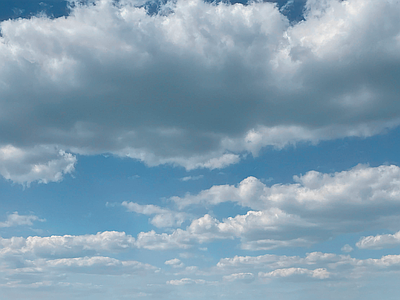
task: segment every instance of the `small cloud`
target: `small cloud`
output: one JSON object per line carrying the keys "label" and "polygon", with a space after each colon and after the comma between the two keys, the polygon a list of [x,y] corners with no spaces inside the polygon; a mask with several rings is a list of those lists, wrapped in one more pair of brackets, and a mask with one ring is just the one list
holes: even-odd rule
{"label": "small cloud", "polygon": [[9,215],[8,216],[6,221],[4,222],[0,222],[0,228],[3,227],[24,226],[22,225],[32,226],[34,221],[45,222],[45,219],[40,219],[36,216],[32,215],[19,215],[18,212],[14,212],[13,214]]}
{"label": "small cloud", "polygon": [[111,202],[106,202],[105,206],[108,207],[116,207],[116,206],[120,204],[115,202],[109,203]]}
{"label": "small cloud", "polygon": [[169,265],[173,267],[174,268],[180,268],[184,267],[184,264],[177,258],[172,259],[167,261],[165,261],[165,265]]}
{"label": "small cloud", "polygon": [[251,273],[234,273],[236,274],[226,275],[228,276],[223,276],[223,280],[228,282],[237,281],[241,281],[245,283],[249,283],[253,281],[254,281],[254,275]]}
{"label": "small cloud", "polygon": [[206,283],[205,280],[199,279],[183,278],[179,280],[171,280],[166,282],[167,284],[172,285],[187,285],[200,284],[204,284]]}
{"label": "small cloud", "polygon": [[205,176],[201,175],[198,175],[200,176],[189,176],[181,178],[180,177],[180,181],[187,182],[185,181],[197,180],[201,179]]}
{"label": "small cloud", "polygon": [[124,201],[120,204],[124,207],[126,207],[129,212],[134,212],[148,216],[152,215],[156,215],[151,219],[150,223],[155,226],[159,228],[166,227],[172,227],[179,226],[189,217],[186,213],[180,212],[175,212],[165,208],[150,204],[148,205],[142,205],[137,203]]}
{"label": "small cloud", "polygon": [[341,249],[342,252],[349,253],[353,251],[353,249],[350,245],[346,244],[347,245],[344,245]]}
{"label": "small cloud", "polygon": [[140,176],[138,175],[131,175],[133,176],[129,176],[128,179],[132,179],[132,180],[140,178]]}

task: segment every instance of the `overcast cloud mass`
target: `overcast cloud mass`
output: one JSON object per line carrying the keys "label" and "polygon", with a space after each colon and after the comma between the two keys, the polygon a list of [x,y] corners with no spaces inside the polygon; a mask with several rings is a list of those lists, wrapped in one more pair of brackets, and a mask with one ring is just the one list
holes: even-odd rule
{"label": "overcast cloud mass", "polygon": [[[81,4],[77,1],[70,1],[71,10],[69,16],[52,19],[45,16],[9,20],[1,22],[1,137],[1,175],[15,182],[57,181],[74,167],[74,154],[99,154],[106,153],[138,159],[151,166],[167,163],[183,166],[188,170],[196,168],[221,168],[240,162],[240,157],[249,153],[256,156],[262,148],[270,146],[278,148],[301,142],[312,142],[354,136],[371,136],[398,125],[400,111],[397,102],[399,74],[399,4],[395,1],[308,1],[304,9],[305,21],[291,24],[274,3],[253,2],[248,5],[204,2],[200,0],[167,2],[156,15],[149,15],[140,2],[103,0]],[[34,165],[42,166],[46,171],[34,171]],[[23,164],[18,156],[27,157]]]}
{"label": "overcast cloud mass", "polygon": [[207,1],[203,0],[67,0],[25,1],[7,0],[0,9],[0,155],[0,298],[11,299],[236,299],[311,299],[398,299],[397,286],[400,277],[400,161],[398,157],[400,114],[400,3],[396,0]]}

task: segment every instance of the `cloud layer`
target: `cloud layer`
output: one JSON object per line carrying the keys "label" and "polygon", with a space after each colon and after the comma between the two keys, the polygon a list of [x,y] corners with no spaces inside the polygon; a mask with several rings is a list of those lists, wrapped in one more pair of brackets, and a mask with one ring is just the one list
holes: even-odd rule
{"label": "cloud layer", "polygon": [[1,149],[15,149],[30,156],[26,163],[18,165],[0,156],[0,175],[16,182],[57,181],[73,169],[74,157],[62,152],[45,150],[52,147],[76,154],[110,153],[139,159],[149,165],[168,163],[188,168],[221,168],[239,161],[241,154],[251,152],[255,156],[262,147],[279,147],[303,141],[315,142],[349,136],[369,136],[398,125],[400,113],[398,105],[399,27],[398,15],[400,8],[396,1],[349,0],[307,1],[304,21],[291,25],[274,4],[255,1],[251,5],[212,4],[198,0],[167,2],[156,15],[149,15],[139,2],[103,0],[88,4],[75,3],[69,16],[53,19],[42,16],[1,22],[0,65]]}

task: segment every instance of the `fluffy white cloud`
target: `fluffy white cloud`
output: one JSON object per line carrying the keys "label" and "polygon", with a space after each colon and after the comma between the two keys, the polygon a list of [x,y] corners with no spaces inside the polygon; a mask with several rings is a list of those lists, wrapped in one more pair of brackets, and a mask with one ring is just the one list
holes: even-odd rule
{"label": "fluffy white cloud", "polygon": [[[149,272],[155,273],[158,269],[150,265],[131,260],[123,261],[113,258],[101,256],[93,256],[89,257],[85,256],[86,257],[65,258],[55,259],[41,259],[20,261],[20,265],[16,267],[7,262],[4,263],[2,271],[6,271],[10,275],[27,274],[31,273],[40,275],[40,273],[45,273],[50,274],[53,272],[59,273],[63,272],[72,273],[99,274],[111,275],[136,274],[145,274]],[[7,268],[8,264],[11,267]]]}
{"label": "fluffy white cloud", "polygon": [[189,217],[188,214],[181,212],[176,212],[154,205],[141,205],[137,203],[124,201],[121,205],[128,209],[128,211],[146,215],[155,215],[150,221],[151,224],[155,226],[160,228],[165,227],[178,227]]}
{"label": "fluffy white cloud", "polygon": [[174,268],[180,268],[184,267],[184,265],[179,259],[175,258],[170,260],[165,261],[165,264],[168,265],[172,266]]}
{"label": "fluffy white cloud", "polygon": [[7,220],[4,222],[0,222],[0,228],[3,227],[24,226],[22,225],[32,226],[34,221],[38,221],[42,222],[46,221],[43,219],[39,219],[37,216],[33,215],[19,215],[18,212],[14,212],[14,213],[7,216]]}
{"label": "fluffy white cloud", "polygon": [[0,158],[0,174],[6,178],[21,183],[58,181],[73,169],[75,158],[70,154],[41,150],[37,158],[29,153],[55,146],[71,153],[84,154],[109,153],[139,159],[150,165],[168,163],[188,168],[222,168],[239,161],[242,154],[250,152],[255,155],[262,147],[271,146],[280,148],[301,141],[315,142],[349,136],[369,136],[399,125],[400,111],[397,100],[399,92],[398,66],[400,62],[399,19],[400,6],[397,1],[347,0],[307,1],[305,21],[291,25],[274,4],[260,1],[247,5],[220,3],[206,3],[201,0],[169,1],[159,14],[150,16],[143,7],[137,7],[142,1],[125,1],[99,0],[85,5],[77,2],[68,17],[52,19],[42,16],[29,19],[8,20],[1,23],[0,62],[1,150],[16,149],[29,158],[22,162]]}
{"label": "fluffy white cloud", "polygon": [[[308,253],[305,257],[295,256],[264,255],[258,256],[236,256],[232,258],[227,258],[221,259],[212,272],[220,274],[245,274],[258,271],[258,277],[261,279],[284,278],[296,275],[301,275],[318,279],[353,279],[389,271],[398,271],[400,264],[400,255],[389,255],[376,259],[369,258],[367,259],[359,259],[353,258],[348,255],[340,255],[329,253],[314,252]],[[230,275],[225,275],[229,278]]]}
{"label": "fluffy white cloud", "polygon": [[249,250],[266,250],[278,247],[301,246],[307,246],[313,243],[344,232],[360,232],[371,229],[398,228],[397,221],[397,215],[400,208],[400,168],[393,165],[389,166],[369,167],[362,164],[350,170],[329,174],[311,171],[301,176],[294,176],[295,184],[277,184],[269,187],[256,178],[248,177],[237,185],[214,186],[195,195],[187,194],[183,197],[174,197],[170,198],[181,208],[191,205],[213,206],[223,202],[233,202],[256,210],[250,210],[244,215],[239,215],[219,221],[207,215],[192,222],[185,231],[180,230],[168,235],[148,234],[154,239],[163,240],[164,245],[187,247],[192,243],[207,242],[217,239],[228,238],[241,238],[242,248]]}
{"label": "fluffy white cloud", "polygon": [[100,252],[119,252],[135,246],[135,240],[133,237],[122,232],[111,231],[107,231],[91,235],[81,235],[77,236],[69,235],[44,237],[34,236],[30,236],[26,238],[18,237],[13,237],[8,239],[0,238],[0,257],[24,255],[28,257],[41,257],[45,258],[56,257],[70,257],[83,256],[86,254],[94,254]]}
{"label": "fluffy white cloud", "polygon": [[0,147],[0,175],[10,181],[28,186],[33,182],[37,181],[40,183],[57,182],[62,180],[64,175],[73,172],[77,160],[75,156],[69,153],[59,150],[55,147],[36,146],[32,148],[17,148],[11,145]]}
{"label": "fluffy white cloud", "polygon": [[400,231],[393,234],[388,234],[372,236],[365,237],[361,238],[359,242],[355,245],[359,248],[364,249],[378,249],[389,248],[394,247],[400,245]]}
{"label": "fluffy white cloud", "polygon": [[138,274],[146,272],[146,271],[153,272],[158,269],[148,264],[144,264],[137,261],[122,261],[114,258],[99,256],[93,256],[91,257],[66,258],[51,260],[39,260],[34,263],[40,268],[58,269],[60,271],[83,273],[108,274]]}
{"label": "fluffy white cloud", "polygon": [[171,234],[165,233],[157,233],[153,231],[139,233],[136,242],[136,247],[154,250],[162,250],[178,248],[185,249],[190,248],[197,244],[209,243],[221,239],[229,239],[240,238],[242,241],[242,248],[249,250],[265,250],[279,247],[300,246],[306,246],[313,242],[316,229],[316,225],[303,221],[295,216],[289,215],[277,209],[272,209],[268,211],[250,211],[245,215],[239,215],[235,217],[231,217],[221,222],[207,214],[200,218],[194,220],[185,230],[179,229],[174,230]]}
{"label": "fluffy white cloud", "polygon": [[325,267],[328,266],[335,266],[335,264],[346,262],[346,263],[355,261],[347,255],[338,255],[330,253],[314,252],[307,254],[304,258],[299,256],[283,256],[267,254],[259,256],[236,256],[232,258],[224,258],[219,261],[216,267],[222,270],[231,270],[256,269],[287,269],[296,266],[305,266],[308,268],[312,265],[317,265]]}
{"label": "fluffy white cloud", "polygon": [[320,268],[320,269],[311,270],[302,268],[290,268],[286,269],[279,269],[266,273],[261,272],[257,275],[261,278],[282,277],[286,277],[296,275],[304,275],[315,278],[320,279],[324,279],[329,278],[329,272],[325,269]]}
{"label": "fluffy white cloud", "polygon": [[248,283],[252,282],[254,279],[254,275],[251,273],[235,273],[229,275],[223,276],[223,280],[226,281],[230,282],[233,281],[239,281],[243,282]]}
{"label": "fluffy white cloud", "polygon": [[[268,209],[272,207],[277,207],[292,212],[300,213],[300,210],[313,210],[322,213],[329,211],[330,217],[338,217],[332,211],[344,205],[351,209],[372,209],[381,210],[383,214],[391,208],[387,206],[398,206],[400,202],[400,167],[393,165],[389,166],[369,167],[365,165],[359,165],[350,170],[329,174],[312,171],[300,176],[294,176],[295,184],[277,184],[269,187],[254,177],[249,177],[240,182],[237,186],[229,185],[215,186],[196,195],[187,194],[183,197],[170,197],[181,209],[189,205],[216,205],[223,202],[235,202],[244,207],[249,207],[253,209]],[[357,219],[358,215],[351,214],[351,218]]]}

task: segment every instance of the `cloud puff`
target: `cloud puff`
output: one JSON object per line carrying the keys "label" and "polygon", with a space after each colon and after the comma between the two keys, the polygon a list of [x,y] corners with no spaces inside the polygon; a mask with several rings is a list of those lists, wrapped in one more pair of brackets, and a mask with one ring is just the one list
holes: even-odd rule
{"label": "cloud puff", "polygon": [[400,245],[400,231],[393,234],[387,234],[372,236],[365,237],[361,238],[359,242],[355,243],[357,247],[363,249],[378,249],[389,248],[394,247]]}
{"label": "cloud puff", "polygon": [[38,221],[42,222],[46,221],[43,219],[39,219],[37,216],[33,215],[19,215],[18,212],[14,212],[14,213],[7,216],[7,220],[4,222],[0,222],[0,228],[3,227],[24,226],[22,225],[32,226],[34,221]]}
{"label": "cloud puff", "polygon": [[174,268],[180,268],[184,267],[184,265],[179,259],[175,258],[170,260],[165,261],[165,265],[169,265],[173,267]]}
{"label": "cloud puff", "polygon": [[63,173],[69,173],[73,164],[65,155],[43,150],[55,146],[69,153],[84,154],[109,153],[138,159],[151,166],[167,163],[188,168],[222,168],[239,161],[242,154],[250,152],[255,156],[262,147],[281,147],[302,141],[315,142],[349,136],[370,136],[399,124],[400,111],[397,100],[399,92],[398,66],[400,61],[399,20],[400,5],[395,1],[354,0],[307,1],[305,21],[291,25],[274,4],[257,0],[248,5],[205,2],[201,0],[181,0],[168,2],[157,15],[149,15],[143,7],[137,7],[142,2],[102,0],[83,4],[76,0],[69,16],[53,19],[42,16],[1,22],[0,63],[1,149],[18,149],[24,153],[35,151],[38,156],[18,165],[5,162],[0,167],[0,175],[17,182],[59,181]]}
{"label": "cloud puff", "polygon": [[32,148],[17,148],[11,145],[0,147],[0,173],[4,178],[13,182],[28,186],[33,182],[37,181],[40,183],[57,182],[62,180],[64,175],[73,172],[77,160],[75,156],[69,153],[59,150],[55,147],[41,146],[36,146]]}

